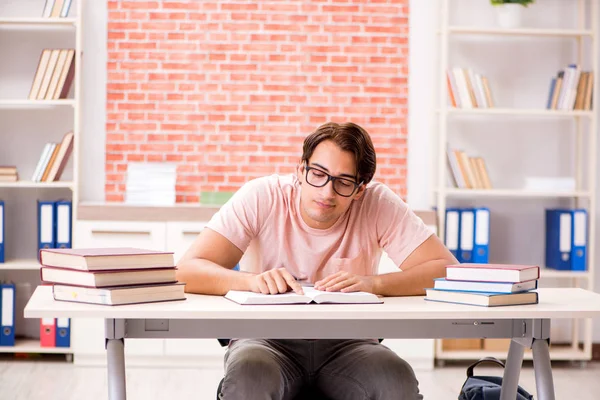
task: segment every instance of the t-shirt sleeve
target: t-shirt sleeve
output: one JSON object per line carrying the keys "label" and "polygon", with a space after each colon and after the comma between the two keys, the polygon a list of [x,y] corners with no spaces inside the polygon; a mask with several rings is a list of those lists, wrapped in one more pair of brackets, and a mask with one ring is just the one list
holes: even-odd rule
{"label": "t-shirt sleeve", "polygon": [[206,227],[222,235],[230,241],[244,253],[251,242],[258,234],[264,222],[273,208],[273,197],[272,186],[269,181],[269,177],[255,179],[244,184],[232,197],[210,220]]}
{"label": "t-shirt sleeve", "polygon": [[377,213],[375,220],[377,236],[379,244],[393,261],[399,267],[417,247],[418,247],[434,233],[408,206],[401,198],[385,186],[382,185],[377,188],[376,199],[378,204],[374,207]]}

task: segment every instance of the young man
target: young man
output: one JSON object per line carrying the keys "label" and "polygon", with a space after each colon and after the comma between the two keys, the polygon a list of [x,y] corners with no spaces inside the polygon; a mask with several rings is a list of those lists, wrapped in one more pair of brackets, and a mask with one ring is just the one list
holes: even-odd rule
{"label": "young man", "polygon": [[[242,290],[273,294],[289,291],[303,292],[298,279],[314,283],[316,289],[342,292],[365,291],[385,296],[422,295],[425,287],[432,287],[433,279],[445,275],[445,265],[458,262],[438,239],[396,194],[383,184],[371,182],[376,169],[375,151],[368,133],[355,123],[326,123],[304,140],[302,159],[295,174],[283,177],[274,175],[249,181],[214,216],[178,264],[178,280],[186,283],[186,292],[223,295],[229,290]],[[323,394],[334,400],[371,399],[422,399],[414,372],[407,363],[375,339],[359,340],[265,340],[239,339],[231,342],[225,360],[225,376],[221,396],[225,400],[250,399],[292,399],[305,384],[316,385]],[[382,249],[401,268],[399,272],[377,275]],[[243,272],[233,270],[239,261]]]}

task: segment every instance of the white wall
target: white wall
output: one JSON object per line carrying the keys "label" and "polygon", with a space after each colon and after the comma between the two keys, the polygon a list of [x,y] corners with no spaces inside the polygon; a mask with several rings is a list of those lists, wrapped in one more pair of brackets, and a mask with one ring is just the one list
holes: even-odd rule
{"label": "white wall", "polygon": [[[494,187],[517,188],[523,186],[524,176],[568,176],[574,172],[574,122],[568,119],[502,118],[471,118],[449,119],[448,133],[451,146],[465,149],[469,155],[485,157]],[[544,107],[551,77],[568,64],[576,61],[576,46],[572,39],[465,37],[453,40],[449,48],[449,66],[470,67],[488,77],[493,97],[497,104],[509,107]],[[435,161],[437,125],[434,110],[438,107],[439,50],[436,32],[439,28],[438,1],[411,1],[410,73],[409,80],[408,201],[413,208],[423,209],[435,205],[432,193],[432,165]],[[572,206],[567,200],[507,199],[501,200],[451,201],[449,205],[465,206],[474,205],[490,206],[492,212],[491,228],[490,261],[527,263],[543,265],[544,237],[544,208],[558,206]],[[528,7],[524,13],[526,26],[574,28],[576,21],[576,3],[559,0],[542,0]],[[451,0],[451,24],[483,26],[495,26],[494,9],[488,1],[472,0]],[[568,338],[569,323],[554,326],[553,335],[559,339]],[[595,320],[593,341],[600,342],[600,320]],[[542,283],[547,286],[559,286],[566,283],[560,280],[546,280]],[[595,283],[596,291],[600,288],[600,274],[596,273]],[[584,67],[590,69],[590,56],[584,59]],[[600,241],[597,233],[596,242],[589,245],[599,248]],[[598,214],[593,222],[598,227]],[[598,197],[596,207],[600,206]]]}
{"label": "white wall", "polygon": [[80,162],[81,166],[80,201],[104,201],[106,124],[107,35],[107,0],[85,0],[85,5],[83,18],[85,22],[83,33],[84,58],[82,76],[82,95],[83,99],[82,114],[82,144],[81,151],[84,156]]}

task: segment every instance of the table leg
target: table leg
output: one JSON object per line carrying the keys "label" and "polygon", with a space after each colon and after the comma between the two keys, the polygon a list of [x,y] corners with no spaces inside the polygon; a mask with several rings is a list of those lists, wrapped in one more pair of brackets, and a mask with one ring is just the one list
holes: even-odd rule
{"label": "table leg", "polygon": [[126,380],[124,354],[124,339],[106,339],[107,359],[108,381],[108,394],[109,400],[126,400]]}
{"label": "table leg", "polygon": [[513,340],[511,341],[505,366],[501,391],[501,400],[512,400],[516,398],[518,385],[524,352],[524,346]]}
{"label": "table leg", "polygon": [[533,360],[537,393],[537,398],[540,400],[555,400],[555,396],[549,351],[548,341],[544,339],[534,339],[532,344]]}

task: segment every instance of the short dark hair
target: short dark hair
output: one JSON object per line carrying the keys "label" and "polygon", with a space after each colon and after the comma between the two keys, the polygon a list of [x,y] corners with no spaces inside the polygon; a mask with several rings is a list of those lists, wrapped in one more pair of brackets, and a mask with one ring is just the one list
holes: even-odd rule
{"label": "short dark hair", "polygon": [[366,130],[358,125],[350,122],[340,124],[332,122],[328,122],[318,127],[315,131],[305,138],[303,146],[302,162],[308,162],[318,144],[326,140],[330,140],[343,150],[354,154],[357,168],[357,180],[366,184],[372,180],[376,170],[376,157],[375,150],[370,137]]}

